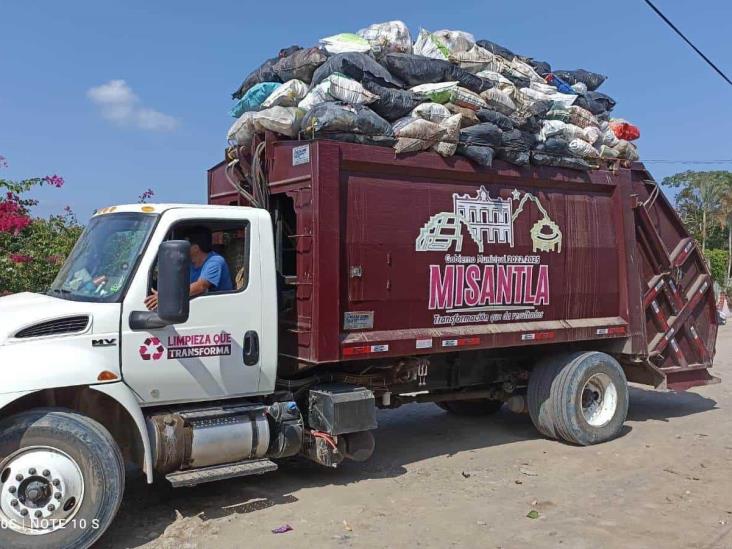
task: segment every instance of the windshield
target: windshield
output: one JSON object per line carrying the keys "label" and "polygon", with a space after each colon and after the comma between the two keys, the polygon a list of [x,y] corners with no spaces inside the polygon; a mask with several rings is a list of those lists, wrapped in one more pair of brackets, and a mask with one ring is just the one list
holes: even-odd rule
{"label": "windshield", "polygon": [[92,218],[76,244],[50,288],[49,293],[58,297],[88,301],[115,301],[124,289],[158,216],[138,213],[120,213],[103,215]]}

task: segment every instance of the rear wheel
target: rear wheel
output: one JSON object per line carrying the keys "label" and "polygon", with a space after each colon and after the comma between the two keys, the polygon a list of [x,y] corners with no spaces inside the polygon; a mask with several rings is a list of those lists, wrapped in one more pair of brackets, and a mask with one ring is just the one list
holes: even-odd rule
{"label": "rear wheel", "polygon": [[26,412],[7,418],[0,423],[0,521],[0,547],[52,549],[60,547],[78,549],[90,547],[108,527],[117,512],[124,490],[124,464],[119,448],[107,430],[99,423],[82,415],[57,409],[45,409]]}
{"label": "rear wheel", "polygon": [[619,363],[608,354],[592,351],[551,357],[536,366],[530,377],[527,396],[529,412],[536,427],[541,433],[551,438],[558,438],[574,444],[589,445],[606,441],[618,436],[626,419],[628,407],[628,389],[626,377]]}
{"label": "rear wheel", "polygon": [[499,411],[503,404],[503,401],[490,399],[473,399],[469,400],[459,400],[436,402],[439,407],[455,415],[470,416],[479,416],[492,415]]}

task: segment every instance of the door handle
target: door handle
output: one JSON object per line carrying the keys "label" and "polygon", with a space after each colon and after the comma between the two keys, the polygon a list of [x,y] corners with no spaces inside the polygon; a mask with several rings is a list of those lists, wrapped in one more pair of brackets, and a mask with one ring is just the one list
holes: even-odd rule
{"label": "door handle", "polygon": [[259,360],[259,339],[256,331],[247,331],[244,336],[243,355],[243,361],[246,366],[252,366],[257,364]]}

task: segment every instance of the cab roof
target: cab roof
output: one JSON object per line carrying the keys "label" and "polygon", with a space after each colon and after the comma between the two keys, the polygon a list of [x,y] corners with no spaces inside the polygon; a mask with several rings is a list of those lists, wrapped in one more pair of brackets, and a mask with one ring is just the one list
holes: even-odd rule
{"label": "cab roof", "polygon": [[137,204],[127,204],[111,206],[97,209],[94,213],[93,216],[115,213],[125,213],[129,212],[136,213],[155,213],[160,214],[173,209],[189,209],[222,210],[231,211],[231,208],[253,209],[252,208],[226,205],[214,205],[196,204],[174,203],[161,204],[147,203],[139,203]]}

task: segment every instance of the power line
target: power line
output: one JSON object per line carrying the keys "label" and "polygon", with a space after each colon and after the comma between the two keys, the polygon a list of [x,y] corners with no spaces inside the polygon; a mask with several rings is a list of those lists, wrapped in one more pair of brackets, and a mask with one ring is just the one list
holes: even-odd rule
{"label": "power line", "polygon": [[726,76],[724,72],[720,69],[685,36],[650,0],[644,0],[646,4],[676,32],[680,37],[720,75],[728,84],[732,85],[732,81]]}
{"label": "power line", "polygon": [[706,164],[732,164],[732,159],[708,160],[683,160],[661,159],[645,159],[641,158],[641,162],[646,163],[655,163],[678,164],[699,164],[697,165]]}

